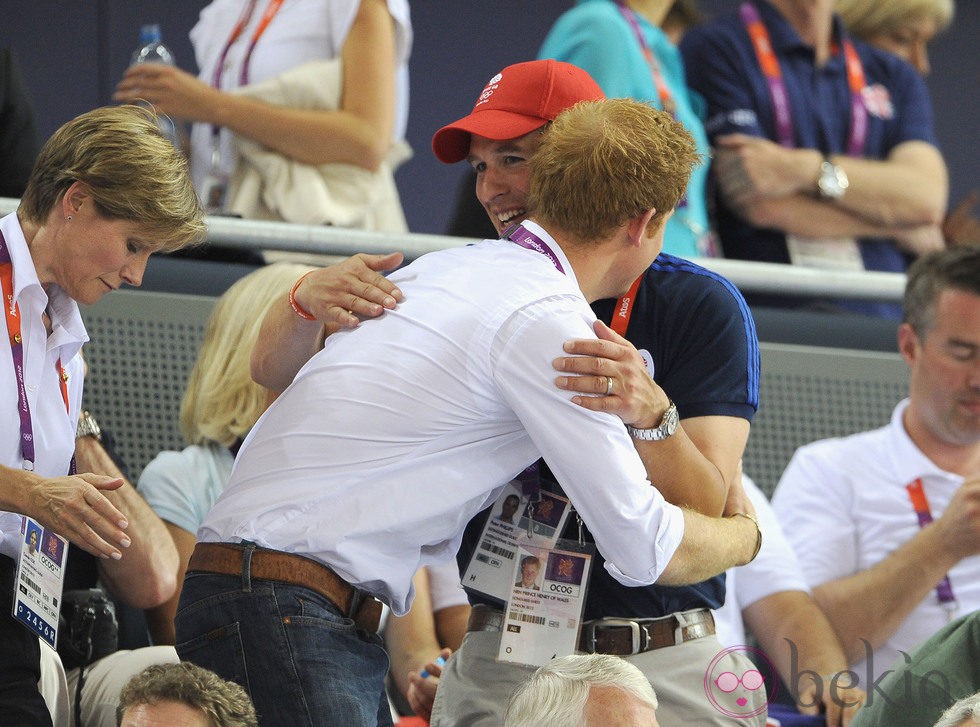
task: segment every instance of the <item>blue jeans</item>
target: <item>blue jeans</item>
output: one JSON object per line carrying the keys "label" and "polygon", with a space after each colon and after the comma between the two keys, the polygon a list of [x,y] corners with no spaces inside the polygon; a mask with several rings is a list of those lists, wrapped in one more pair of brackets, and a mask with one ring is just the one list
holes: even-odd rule
{"label": "blue jeans", "polygon": [[192,572],[185,579],[175,622],[178,655],[243,686],[251,696],[262,726],[352,727],[390,727],[392,723],[383,683],[389,664],[380,636],[357,629],[351,619],[343,617],[330,601],[306,588],[270,581],[252,580],[246,571],[241,577]]}

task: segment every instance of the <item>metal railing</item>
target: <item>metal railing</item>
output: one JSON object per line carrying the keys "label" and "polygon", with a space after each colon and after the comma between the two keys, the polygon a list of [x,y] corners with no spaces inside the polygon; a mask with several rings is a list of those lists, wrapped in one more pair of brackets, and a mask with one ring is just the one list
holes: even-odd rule
{"label": "metal railing", "polygon": [[[371,232],[325,226],[313,226],[218,217],[206,217],[209,243],[244,249],[291,251],[332,255],[349,255],[359,252],[379,253],[401,251],[409,261],[432,251],[463,245],[472,241],[465,238],[415,233],[400,234]],[[696,262],[728,278],[744,292],[761,293],[795,297],[821,297],[846,299],[901,301],[906,278],[902,273],[825,271],[796,266],[714,258],[698,258]],[[0,214],[6,214],[16,209],[18,199],[0,198]]]}

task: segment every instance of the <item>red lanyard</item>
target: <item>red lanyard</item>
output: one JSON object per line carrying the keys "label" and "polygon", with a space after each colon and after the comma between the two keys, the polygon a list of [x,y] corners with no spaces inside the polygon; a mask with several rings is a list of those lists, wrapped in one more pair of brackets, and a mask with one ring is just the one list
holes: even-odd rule
{"label": "red lanyard", "polygon": [[[4,310],[18,392],[18,411],[21,427],[21,448],[25,469],[32,471],[34,467],[35,453],[33,429],[25,382],[23,346],[19,305],[14,301],[13,284],[13,268],[5,240],[0,232],[0,288],[2,288]],[[67,385],[68,377],[59,358],[56,363],[62,397],[66,408],[66,412],[70,411]]]}
{"label": "red lanyard", "polygon": [[[283,4],[284,0],[270,0],[261,19],[252,37],[242,62],[240,72],[240,86],[248,85],[250,59],[258,41]],[[220,84],[228,54],[231,47],[243,33],[249,22],[258,0],[249,0],[249,4],[245,9],[236,24],[220,55],[218,63],[214,73],[212,84],[214,88],[220,89]]]}
{"label": "red lanyard", "polygon": [[[792,116],[788,95],[777,56],[773,50],[770,35],[755,6],[746,1],[740,7],[740,14],[748,32],[757,58],[767,82],[774,110],[775,124],[779,143],[786,147],[795,147]],[[848,140],[847,153],[851,156],[863,155],[867,131],[867,109],[864,103],[863,96],[866,80],[861,61],[850,39],[845,38],[840,42],[844,53],[848,84],[851,95],[851,126]]]}
{"label": "red lanyard", "polygon": [[[247,27],[258,0],[249,0],[248,4],[236,23],[229,38],[221,51],[212,79],[212,86],[220,91],[222,78],[228,54],[232,46],[239,38]],[[248,85],[250,61],[252,54],[259,39],[264,33],[270,23],[279,10],[285,0],[270,0],[261,18],[248,46],[241,65],[239,79],[239,85],[244,86]],[[212,143],[216,145],[216,139],[220,128],[216,125],[212,125]]]}
{"label": "red lanyard", "polygon": [[615,332],[621,336],[626,337],[626,332],[633,310],[638,290],[645,274],[645,271],[634,281],[627,293],[618,300],[614,309],[610,326]]}
{"label": "red lanyard", "polygon": [[[521,225],[515,225],[503,233],[501,237],[521,246],[542,254],[549,258],[559,272],[565,273],[557,256],[543,240],[525,227]],[[628,292],[617,301],[610,326],[616,333],[624,337],[631,317],[638,289],[644,277],[645,271],[633,282]]]}
{"label": "red lanyard", "polygon": [[663,76],[659,63],[646,41],[635,12],[631,9],[621,0],[619,4],[619,10],[631,27],[635,35],[650,69],[662,108],[676,118],[675,114],[676,108],[675,102]]}
{"label": "red lanyard", "polygon": [[[558,271],[564,273],[563,268],[557,256],[541,238],[522,225],[515,225],[503,233],[501,237],[521,246],[544,255],[549,258]],[[615,332],[624,337],[631,317],[638,289],[644,277],[645,271],[633,282],[628,292],[617,301],[610,326]]]}
{"label": "red lanyard", "polygon": [[[917,517],[921,529],[933,522],[931,510],[926,496],[921,479],[917,479],[905,486],[910,500]],[[947,574],[936,586],[937,597],[941,605],[948,610],[954,610],[956,606],[956,600]]]}

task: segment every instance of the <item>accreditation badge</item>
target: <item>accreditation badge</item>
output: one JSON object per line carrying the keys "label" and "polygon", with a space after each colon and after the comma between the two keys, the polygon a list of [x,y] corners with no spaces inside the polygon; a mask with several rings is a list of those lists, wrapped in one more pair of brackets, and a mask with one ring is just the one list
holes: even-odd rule
{"label": "accreditation badge", "polygon": [[202,203],[206,214],[211,215],[219,215],[223,213],[226,207],[229,184],[229,180],[227,176],[220,175],[212,171],[206,177],[202,187]]}
{"label": "accreditation badge", "polygon": [[485,524],[477,547],[463,575],[461,583],[465,588],[482,593],[500,601],[506,601],[510,596],[514,582],[513,575],[519,547],[551,548],[555,546],[572,509],[568,500],[560,495],[538,490],[533,496],[526,496],[521,482],[515,479],[506,486],[492,506],[490,516]]}
{"label": "accreditation badge", "polygon": [[52,649],[56,648],[59,618],[68,546],[68,541],[56,533],[41,526],[37,521],[25,516],[22,520],[21,533],[23,540],[18,559],[15,596],[12,616],[24,625]]}
{"label": "accreditation badge", "polygon": [[591,546],[579,546],[568,541],[562,541],[554,549],[519,546],[509,597],[505,609],[498,660],[537,666],[542,666],[557,657],[573,654],[577,651],[579,632],[584,608],[591,561]]}

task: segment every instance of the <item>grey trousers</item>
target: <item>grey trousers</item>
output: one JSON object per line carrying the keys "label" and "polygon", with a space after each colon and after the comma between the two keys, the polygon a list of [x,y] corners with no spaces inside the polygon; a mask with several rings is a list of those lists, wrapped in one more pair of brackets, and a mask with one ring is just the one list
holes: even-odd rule
{"label": "grey trousers", "polygon": [[[739,677],[755,667],[743,652],[736,650],[721,654],[724,650],[714,635],[628,657],[651,681],[659,701],[657,720],[664,725],[696,724],[723,727],[765,727],[767,699],[764,686],[752,691],[739,688],[730,693],[721,693],[713,683],[719,673],[730,672]],[[470,632],[443,669],[430,721],[431,727],[500,727],[503,723],[508,700],[514,689],[534,672],[534,667],[496,661],[500,640],[500,632]],[[712,678],[705,678],[710,666]]]}

